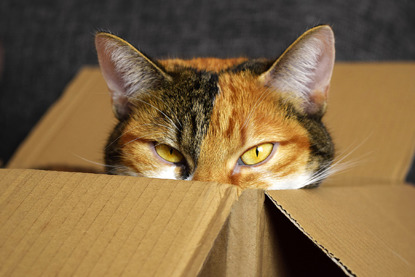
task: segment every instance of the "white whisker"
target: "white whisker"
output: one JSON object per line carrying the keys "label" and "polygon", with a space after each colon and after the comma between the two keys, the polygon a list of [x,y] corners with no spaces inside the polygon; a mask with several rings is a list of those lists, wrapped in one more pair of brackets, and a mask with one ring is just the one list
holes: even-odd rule
{"label": "white whisker", "polygon": [[[124,135],[131,131],[136,129],[142,126],[152,126],[155,124],[140,124],[142,125],[138,125],[131,129],[129,129],[125,131],[110,143],[106,145],[107,146],[103,149],[106,149],[116,142],[119,139]],[[163,124],[164,127],[169,128],[168,126],[164,126]],[[142,138],[145,136],[141,137]]]}
{"label": "white whisker", "polygon": [[[136,126],[133,128],[125,131],[111,142],[106,145],[104,149],[107,149],[123,136],[129,132],[130,132],[140,127],[145,126],[160,126],[165,128],[170,131],[174,133],[174,130],[170,128],[172,127],[167,125],[156,123],[146,123],[148,124],[143,124]],[[151,139],[148,135],[144,136],[138,137],[122,145],[123,146],[124,146],[134,141],[145,138]]]}
{"label": "white whisker", "polygon": [[247,125],[250,119],[256,108],[263,100],[263,98],[264,98],[270,94],[270,90],[264,90],[252,108],[245,121],[241,128],[242,129]]}
{"label": "white whisker", "polygon": [[138,137],[131,140],[127,142],[120,146],[123,147],[135,141],[142,139],[144,136],[140,137]]}
{"label": "white whisker", "polygon": [[[302,187],[305,187],[322,181],[328,177],[338,173],[347,171],[347,170],[356,166],[362,162],[363,157],[362,157],[348,161],[344,161],[350,156],[368,140],[367,138],[361,142],[355,147],[352,150],[345,152],[346,154],[339,155],[331,164],[316,172],[310,176],[310,178],[305,181]],[[371,153],[368,153],[364,155],[365,157]]]}
{"label": "white whisker", "polygon": [[[181,123],[178,119],[176,113],[175,114],[169,105],[166,105],[167,107],[174,116],[177,122],[180,126],[181,127],[183,127]],[[158,99],[162,102],[164,103],[164,101],[158,96],[154,95],[152,96]]]}
{"label": "white whisker", "polygon": [[169,120],[176,129],[176,130],[180,132],[180,130],[171,118],[168,116],[162,111],[153,105],[149,103],[138,98],[135,98],[135,100],[137,100],[147,105],[148,105],[153,108],[159,112],[163,115],[165,116],[165,118]]}
{"label": "white whisker", "polygon": [[[132,130],[128,130],[123,132],[122,131],[121,135],[120,135],[110,143],[108,143],[104,149],[106,149],[112,145],[113,144],[124,135],[130,131]],[[139,127],[140,126],[137,126],[132,129],[133,130]]]}
{"label": "white whisker", "polygon": [[83,157],[74,153],[73,154],[73,155],[80,159],[81,159],[89,163],[96,165],[102,166],[106,168],[118,168],[121,166],[117,166],[105,164],[93,161],[89,159]]}
{"label": "white whisker", "polygon": [[155,123],[153,123],[149,125],[151,125],[155,126],[153,125],[164,127],[171,132],[174,133],[174,130],[169,126],[163,124]]}

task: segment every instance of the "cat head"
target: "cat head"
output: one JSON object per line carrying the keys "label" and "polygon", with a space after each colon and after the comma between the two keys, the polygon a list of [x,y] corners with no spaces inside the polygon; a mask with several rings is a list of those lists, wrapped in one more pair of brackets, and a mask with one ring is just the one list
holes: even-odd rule
{"label": "cat head", "polygon": [[319,26],[309,30],[301,36],[276,60],[256,59],[257,60],[200,58],[189,60],[173,59],[155,61],[136,49],[127,42],[109,33],[97,33],[95,41],[101,70],[110,92],[114,113],[119,121],[108,141],[105,151],[107,173],[161,178],[212,181],[233,184],[242,188],[288,189],[316,186],[328,175],[334,152],[332,140],[321,120],[326,110],[328,91],[334,63],[334,35],[329,26]]}

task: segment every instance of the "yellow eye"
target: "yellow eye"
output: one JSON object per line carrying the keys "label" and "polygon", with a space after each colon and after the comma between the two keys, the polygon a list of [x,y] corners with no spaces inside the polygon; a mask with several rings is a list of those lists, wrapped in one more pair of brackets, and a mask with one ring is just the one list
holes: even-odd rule
{"label": "yellow eye", "polygon": [[160,145],[155,145],[155,149],[158,155],[165,160],[172,163],[179,163],[183,161],[184,159],[183,155],[180,152],[173,148],[165,144],[158,144]]}
{"label": "yellow eye", "polygon": [[241,157],[241,161],[246,165],[254,165],[259,163],[265,160],[271,153],[273,149],[274,145],[274,144],[270,143],[266,143],[261,145],[252,148],[245,152]]}

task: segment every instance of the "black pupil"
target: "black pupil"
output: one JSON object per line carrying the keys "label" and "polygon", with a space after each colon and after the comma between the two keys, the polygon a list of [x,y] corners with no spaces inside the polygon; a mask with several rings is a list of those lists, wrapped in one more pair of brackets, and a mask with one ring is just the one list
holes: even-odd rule
{"label": "black pupil", "polygon": [[258,158],[259,154],[259,149],[260,148],[256,147],[256,155]]}
{"label": "black pupil", "polygon": [[173,148],[170,148],[170,154],[171,156],[173,152]]}

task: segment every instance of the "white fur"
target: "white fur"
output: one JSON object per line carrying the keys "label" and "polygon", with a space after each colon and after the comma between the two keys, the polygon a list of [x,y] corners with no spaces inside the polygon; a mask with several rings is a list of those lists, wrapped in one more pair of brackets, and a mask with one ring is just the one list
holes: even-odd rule
{"label": "white fur", "polygon": [[126,169],[126,171],[123,171],[122,174],[123,175],[137,177],[139,177],[139,174],[136,172],[132,170]]}
{"label": "white fur", "polygon": [[280,190],[295,189],[299,189],[307,185],[308,181],[311,178],[312,174],[308,173],[304,173],[302,174],[298,174],[298,175],[280,178],[270,178],[269,183],[272,185],[266,189],[268,190]]}
{"label": "white fur", "polygon": [[176,180],[177,178],[175,172],[175,166],[167,166],[163,167],[160,167],[160,169],[156,171],[152,171],[146,172],[141,175],[126,167],[125,168],[122,172],[118,172],[117,174],[118,174],[137,177],[139,176],[143,177],[144,176],[150,178],[167,179]]}
{"label": "white fur", "polygon": [[192,174],[185,179],[187,181],[191,181],[192,180],[194,175]]}
{"label": "white fur", "polygon": [[170,179],[174,180],[177,179],[176,174],[176,167],[174,166],[163,166],[159,171],[149,174],[148,177],[155,178],[166,179]]}

